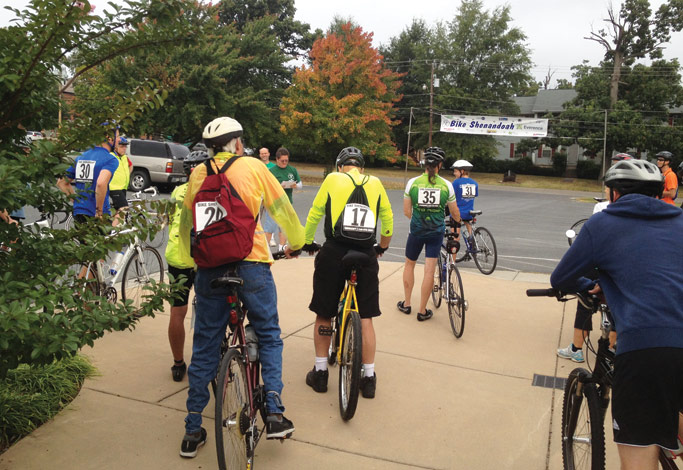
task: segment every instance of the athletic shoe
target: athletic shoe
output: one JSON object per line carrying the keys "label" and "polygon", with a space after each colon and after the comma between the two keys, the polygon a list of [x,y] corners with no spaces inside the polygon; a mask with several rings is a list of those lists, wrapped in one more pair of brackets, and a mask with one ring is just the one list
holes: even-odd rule
{"label": "athletic shoe", "polygon": [[561,358],[569,359],[575,362],[580,363],[584,362],[584,356],[581,348],[577,351],[573,351],[571,343],[567,348],[559,349],[557,351],[557,356]]}
{"label": "athletic shoe", "polygon": [[203,446],[206,442],[207,438],[207,433],[204,428],[200,428],[199,432],[191,434],[185,434],[181,446],[180,456],[187,458],[192,458],[196,457],[197,453],[199,447]]}
{"label": "athletic shoe", "polygon": [[404,306],[404,301],[399,301],[397,304],[397,309],[405,314],[410,314],[411,312],[411,307],[409,306]]}
{"label": "athletic shoe", "polygon": [[291,436],[295,429],[292,422],[282,415],[280,414],[271,414],[266,417],[266,435],[267,439],[285,439],[291,437]]}
{"label": "athletic shoe", "polygon": [[376,385],[377,377],[375,372],[372,377],[365,377],[365,376],[361,378],[359,387],[361,391],[362,397],[371,399],[375,397]]}
{"label": "athletic shoe", "polygon": [[428,320],[433,317],[433,313],[431,310],[427,309],[426,309],[425,313],[420,313],[418,312],[417,316],[417,320],[420,321],[424,321]]}
{"label": "athletic shoe", "polygon": [[271,237],[269,244],[274,247],[278,245],[274,237]]}
{"label": "athletic shoe", "polygon": [[172,376],[174,381],[179,382],[184,378],[186,372],[187,366],[185,362],[184,362],[180,365],[173,365],[171,371],[172,369]]}
{"label": "athletic shoe", "polygon": [[306,384],[313,388],[316,392],[320,393],[324,393],[327,391],[327,387],[329,374],[328,370],[321,370],[317,371],[314,366],[314,368],[306,374]]}

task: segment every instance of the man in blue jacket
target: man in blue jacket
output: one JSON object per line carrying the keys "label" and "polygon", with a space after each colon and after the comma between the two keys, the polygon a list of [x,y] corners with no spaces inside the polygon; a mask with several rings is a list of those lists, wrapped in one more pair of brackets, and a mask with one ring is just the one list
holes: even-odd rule
{"label": "man in blue jacket", "polygon": [[658,446],[670,449],[677,449],[679,411],[683,406],[683,236],[683,210],[657,199],[663,188],[662,177],[655,165],[643,160],[623,160],[611,167],[605,175],[605,182],[610,190],[610,204],[601,212],[591,217],[585,224],[576,239],[551,276],[551,283],[554,288],[567,292],[588,290],[594,287],[594,282],[583,276],[595,267],[599,271],[599,284],[611,309],[617,333],[617,340],[612,407],[614,439],[618,446],[622,469],[656,469],[658,460]]}

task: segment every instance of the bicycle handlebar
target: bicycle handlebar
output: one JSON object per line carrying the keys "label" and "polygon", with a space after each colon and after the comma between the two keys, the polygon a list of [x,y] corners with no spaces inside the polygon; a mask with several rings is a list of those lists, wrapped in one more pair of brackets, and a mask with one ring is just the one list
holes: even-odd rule
{"label": "bicycle handlebar", "polygon": [[526,289],[526,295],[530,297],[561,297],[562,293],[552,288],[548,288],[544,289]]}
{"label": "bicycle handlebar", "polygon": [[[280,251],[273,253],[272,254],[274,260],[278,260],[286,258],[285,252],[284,250],[280,250]],[[297,250],[293,251],[290,254],[291,257],[295,257],[300,255],[302,251],[302,249]]]}

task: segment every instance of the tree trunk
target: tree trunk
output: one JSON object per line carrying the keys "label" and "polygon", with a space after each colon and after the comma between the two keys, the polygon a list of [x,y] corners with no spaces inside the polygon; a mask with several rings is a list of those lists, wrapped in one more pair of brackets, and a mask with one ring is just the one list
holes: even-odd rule
{"label": "tree trunk", "polygon": [[613,109],[618,99],[619,84],[621,71],[621,67],[623,63],[623,52],[618,49],[614,51],[614,60],[613,71],[610,82],[610,110]]}

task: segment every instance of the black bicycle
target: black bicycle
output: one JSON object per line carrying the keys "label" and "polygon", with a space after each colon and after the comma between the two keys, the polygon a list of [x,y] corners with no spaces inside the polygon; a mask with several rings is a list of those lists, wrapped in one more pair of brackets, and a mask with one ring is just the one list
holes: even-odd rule
{"label": "black bicycle", "polygon": [[[588,340],[587,347],[597,355],[592,372],[584,368],[575,368],[569,375],[564,388],[562,415],[562,450],[564,470],[582,469],[605,470],[605,448],[604,419],[610,399],[614,369],[615,350],[609,347],[609,334],[612,329],[612,322],[609,307],[596,296],[585,294],[568,294],[552,289],[530,289],[526,291],[527,296],[541,296],[556,297],[558,301],[564,302],[575,298],[594,313],[601,312],[601,335],[598,341],[598,348],[596,353]],[[659,460],[663,470],[677,470],[674,454],[659,447]]]}

